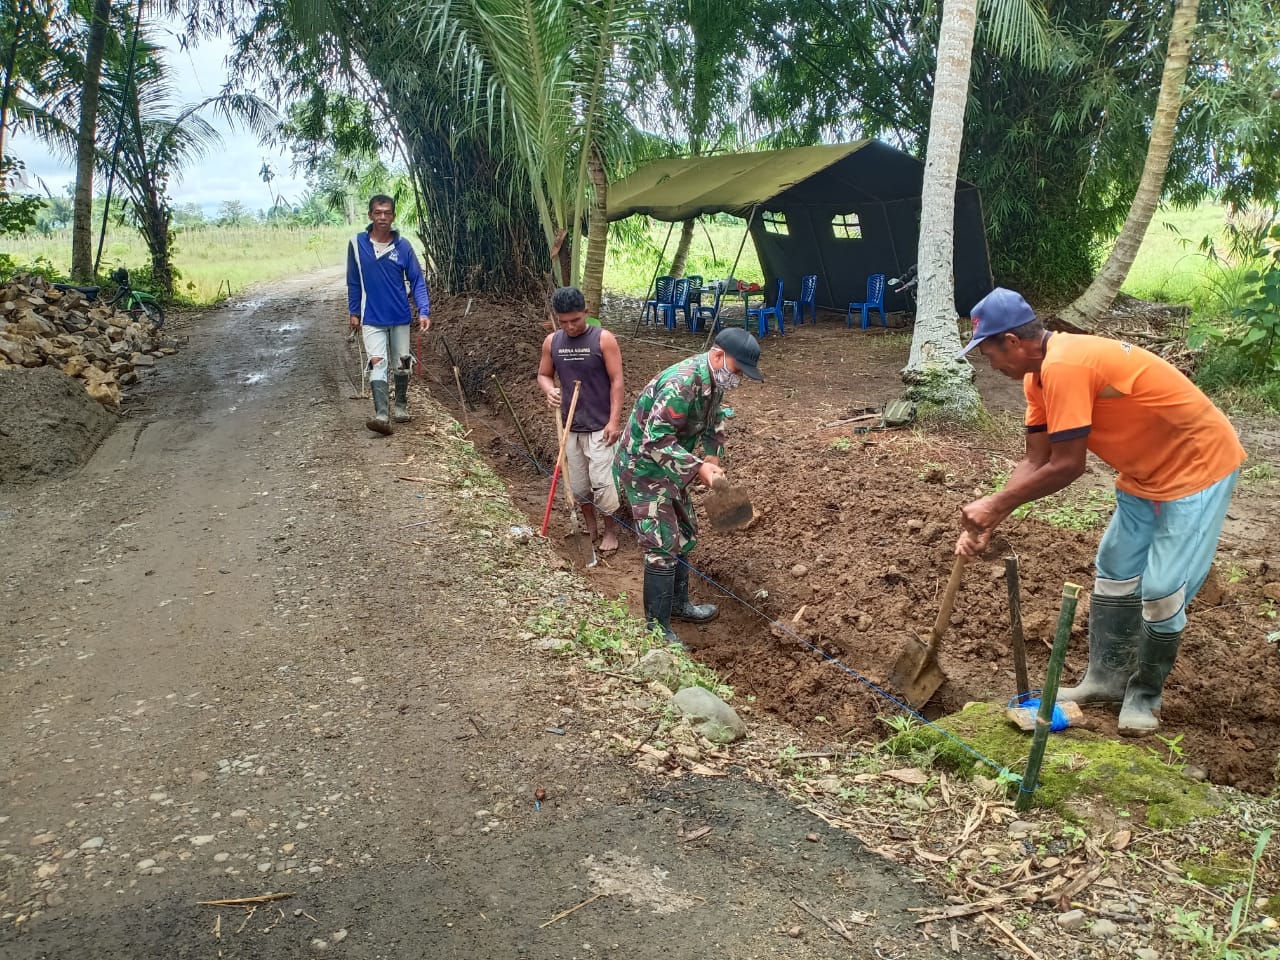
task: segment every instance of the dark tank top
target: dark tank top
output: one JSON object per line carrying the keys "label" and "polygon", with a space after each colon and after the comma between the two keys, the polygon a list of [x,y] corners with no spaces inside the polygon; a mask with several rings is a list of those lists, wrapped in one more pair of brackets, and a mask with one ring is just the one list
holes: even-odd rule
{"label": "dark tank top", "polygon": [[588,324],[584,333],[575,338],[569,338],[563,329],[553,333],[551,344],[551,359],[560,385],[562,397],[562,416],[567,416],[575,381],[582,382],[571,431],[593,433],[603,429],[608,422],[610,410],[610,380],[600,345],[602,328]]}

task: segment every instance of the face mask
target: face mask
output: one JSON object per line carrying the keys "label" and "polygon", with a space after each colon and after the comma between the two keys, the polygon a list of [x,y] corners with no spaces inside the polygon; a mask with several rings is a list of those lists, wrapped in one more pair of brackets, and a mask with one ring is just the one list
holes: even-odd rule
{"label": "face mask", "polygon": [[742,381],[742,375],[731,372],[726,364],[713,372],[713,379],[717,386],[723,391],[729,391],[735,389],[741,385]]}

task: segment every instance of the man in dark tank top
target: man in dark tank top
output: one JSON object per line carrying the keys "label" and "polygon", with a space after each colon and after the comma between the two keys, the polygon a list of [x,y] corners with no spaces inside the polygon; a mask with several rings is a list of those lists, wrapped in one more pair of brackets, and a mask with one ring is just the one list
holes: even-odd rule
{"label": "man in dark tank top", "polygon": [[[560,407],[562,416],[567,416],[575,383],[579,384],[579,395],[566,448],[566,460],[572,492],[581,504],[586,526],[594,541],[599,536],[601,553],[618,549],[616,524],[611,518],[620,505],[612,468],[614,446],[620,437],[624,387],[621,355],[615,335],[599,326],[588,324],[584,295],[575,286],[556,289],[550,304],[561,328],[544,339],[537,380],[551,407]],[[604,513],[608,519],[598,523],[597,513]]]}

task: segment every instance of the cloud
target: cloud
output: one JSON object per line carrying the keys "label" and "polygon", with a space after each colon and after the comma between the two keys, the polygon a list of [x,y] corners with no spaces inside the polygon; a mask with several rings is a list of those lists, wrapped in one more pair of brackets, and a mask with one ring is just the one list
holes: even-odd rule
{"label": "cloud", "polygon": [[[188,166],[171,184],[170,193],[174,204],[196,203],[209,210],[229,200],[239,200],[251,209],[266,209],[278,194],[293,204],[302,200],[307,184],[291,172],[291,156],[286,152],[259,144],[254,135],[245,130],[232,128],[211,112],[207,117],[223,138],[223,146],[214,149],[210,155]],[[223,37],[204,41],[197,47],[179,48],[176,31],[162,27],[159,34],[164,38],[168,63],[174,76],[177,103],[185,105],[219,94],[228,76],[226,59],[231,43]],[[63,195],[74,180],[73,166],[32,135],[18,133],[6,148],[26,163],[27,180],[43,192],[37,179],[55,195]],[[270,187],[262,180],[259,172],[266,161],[277,174]],[[100,177],[94,188],[99,192],[105,187]]]}

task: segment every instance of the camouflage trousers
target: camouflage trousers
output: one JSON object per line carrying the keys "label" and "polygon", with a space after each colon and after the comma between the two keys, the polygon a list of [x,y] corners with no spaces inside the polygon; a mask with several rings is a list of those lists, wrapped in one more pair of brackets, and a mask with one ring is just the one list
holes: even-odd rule
{"label": "camouflage trousers", "polygon": [[675,567],[679,558],[688,554],[696,544],[697,522],[693,503],[688,490],[667,482],[635,477],[626,469],[618,470],[615,461],[615,478],[630,507],[630,511],[638,542],[644,552],[644,564],[655,568],[670,569]]}

